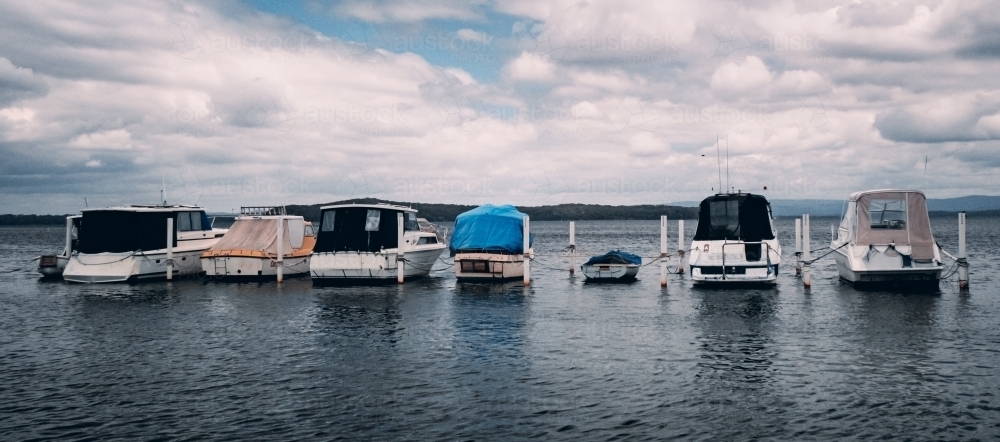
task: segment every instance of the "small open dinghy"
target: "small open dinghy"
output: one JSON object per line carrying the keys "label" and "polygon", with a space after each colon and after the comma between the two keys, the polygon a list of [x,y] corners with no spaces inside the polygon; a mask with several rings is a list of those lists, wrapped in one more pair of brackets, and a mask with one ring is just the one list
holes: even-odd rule
{"label": "small open dinghy", "polygon": [[641,257],[627,252],[614,250],[604,254],[591,257],[581,268],[588,281],[614,282],[634,280],[641,265]]}

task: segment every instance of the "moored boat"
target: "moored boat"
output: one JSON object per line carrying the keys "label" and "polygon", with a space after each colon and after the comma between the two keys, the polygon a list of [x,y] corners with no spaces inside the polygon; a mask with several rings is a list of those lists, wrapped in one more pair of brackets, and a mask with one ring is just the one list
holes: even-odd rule
{"label": "moored boat", "polygon": [[943,270],[941,252],[932,234],[925,196],[922,192],[913,190],[871,190],[853,193],[848,199],[846,211],[838,230],[838,235],[831,243],[839,275],[842,280],[857,286],[893,285],[904,284],[933,289],[937,287]]}
{"label": "moored boat", "polygon": [[641,257],[627,252],[614,250],[601,255],[594,256],[581,266],[581,269],[588,281],[599,282],[625,282],[635,280],[638,271],[642,264]]}
{"label": "moored boat", "polygon": [[[513,205],[499,205],[486,204],[458,215],[450,243],[450,248],[454,257],[456,278],[461,281],[500,281],[524,278],[524,221],[526,214],[519,212]],[[529,234],[529,248],[527,252],[529,259],[532,253],[530,246],[531,237]]]}
{"label": "moored boat", "polygon": [[241,212],[227,232],[218,242],[201,255],[201,264],[206,276],[243,278],[250,277],[267,277],[276,276],[280,265],[284,276],[302,275],[309,273],[309,259],[315,245],[316,240],[312,225],[301,216],[287,215],[284,206],[274,207],[241,207]]}
{"label": "moored boat", "polygon": [[407,207],[385,204],[346,204],[321,207],[321,221],[309,266],[313,283],[384,283],[397,281],[400,270],[404,279],[427,276],[446,247],[434,231],[422,231],[416,216],[417,210]]}
{"label": "moored boat", "polygon": [[760,195],[739,192],[712,195],[700,203],[698,227],[689,249],[690,278],[697,284],[751,283],[775,284],[781,257],[781,250],[774,226],[770,205],[766,198]]}
{"label": "moored boat", "polygon": [[188,205],[131,205],[101,209],[86,209],[82,211],[78,247],[69,258],[62,276],[66,281],[86,283],[118,282],[166,277],[169,270],[174,275],[196,274],[201,272],[200,255],[215,243],[226,233],[225,229],[215,229],[202,207]]}

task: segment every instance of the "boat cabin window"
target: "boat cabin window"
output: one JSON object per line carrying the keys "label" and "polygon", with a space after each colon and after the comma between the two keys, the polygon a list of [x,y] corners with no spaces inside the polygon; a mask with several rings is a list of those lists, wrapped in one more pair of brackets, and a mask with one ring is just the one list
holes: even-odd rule
{"label": "boat cabin window", "polygon": [[437,238],[435,237],[420,237],[418,240],[417,245],[428,244],[436,244],[437,242]]}
{"label": "boat cabin window", "polygon": [[740,237],[739,201],[734,199],[723,201],[714,201],[710,203],[710,212],[711,234],[717,237]]}
{"label": "boat cabin window", "polygon": [[321,231],[334,231],[335,225],[336,214],[337,210],[330,210],[323,212],[321,223]]}
{"label": "boat cabin window", "polygon": [[872,229],[879,229],[902,230],[906,229],[906,221],[907,217],[905,201],[901,199],[872,199],[870,202],[869,211]]}
{"label": "boat cabin window", "polygon": [[379,231],[380,218],[381,216],[381,211],[377,210],[371,210],[371,209],[367,211],[367,215],[365,227],[365,231],[371,232],[375,231]]}
{"label": "boat cabin window", "polygon": [[312,225],[308,224],[304,226],[304,235],[307,237],[314,237],[315,233]]}
{"label": "boat cabin window", "polygon": [[419,225],[416,214],[417,213],[409,212],[405,214],[404,223],[404,231],[420,231]]}
{"label": "boat cabin window", "polygon": [[177,231],[182,232],[191,231],[212,230],[212,222],[204,212],[178,212],[176,218]]}

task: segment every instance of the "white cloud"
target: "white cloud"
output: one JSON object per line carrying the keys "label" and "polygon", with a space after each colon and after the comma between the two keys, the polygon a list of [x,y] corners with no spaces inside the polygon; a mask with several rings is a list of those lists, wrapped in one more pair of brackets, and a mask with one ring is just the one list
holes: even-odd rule
{"label": "white cloud", "polygon": [[726,94],[758,91],[761,87],[766,86],[772,81],[773,75],[760,58],[751,55],[742,63],[733,62],[722,65],[712,74],[710,84],[712,88]]}
{"label": "white cloud", "polygon": [[469,29],[461,29],[456,32],[456,36],[460,39],[466,41],[470,41],[484,43],[488,43],[492,41],[492,37],[484,33]]}
{"label": "white cloud", "polygon": [[104,149],[117,150],[132,149],[133,145],[131,134],[126,130],[121,129],[115,130],[85,134],[79,136],[67,144],[71,147],[86,149]]}
{"label": "white cloud", "polygon": [[547,58],[538,54],[524,52],[504,66],[503,70],[506,78],[516,81],[545,82],[551,81],[555,79],[556,66]]}

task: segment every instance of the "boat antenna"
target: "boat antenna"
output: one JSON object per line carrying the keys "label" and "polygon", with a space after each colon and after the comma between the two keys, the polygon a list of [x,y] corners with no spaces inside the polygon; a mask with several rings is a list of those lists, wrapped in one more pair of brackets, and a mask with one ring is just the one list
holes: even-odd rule
{"label": "boat antenna", "polygon": [[165,179],[161,173],[161,192],[160,199],[162,203],[162,205],[166,206],[165,193]]}
{"label": "boat antenna", "polygon": [[721,181],[721,156],[719,144],[719,137],[717,133],[717,160],[718,172],[718,176],[720,191],[722,190]]}
{"label": "boat antenna", "polygon": [[925,155],[924,173],[926,173],[927,169],[928,157],[928,155]]}
{"label": "boat antenna", "polygon": [[728,132],[726,137],[727,141],[727,189],[731,189],[730,185],[729,164],[729,147]]}
{"label": "boat antenna", "polygon": [[85,208],[89,208],[89,203],[88,205],[87,197],[83,198],[85,199]]}

